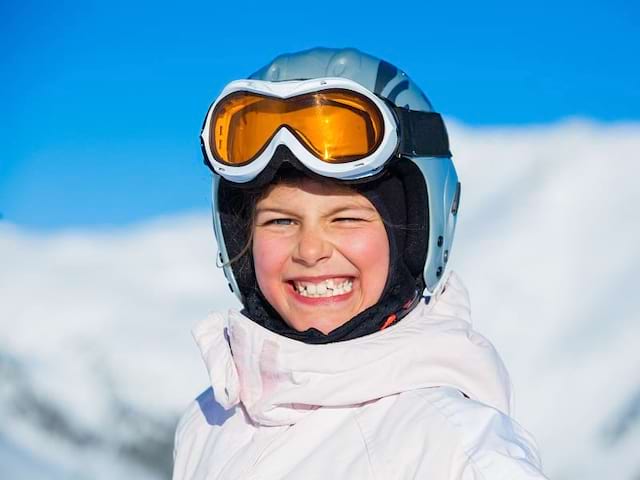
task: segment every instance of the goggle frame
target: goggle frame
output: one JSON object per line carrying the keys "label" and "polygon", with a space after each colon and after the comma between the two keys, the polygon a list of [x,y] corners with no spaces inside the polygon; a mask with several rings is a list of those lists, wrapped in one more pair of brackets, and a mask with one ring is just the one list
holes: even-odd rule
{"label": "goggle frame", "polygon": [[[327,77],[305,80],[276,82],[257,80],[236,80],[227,84],[208,110],[200,136],[203,153],[211,169],[223,178],[234,183],[246,183],[255,179],[268,165],[278,146],[285,145],[302,164],[311,171],[319,175],[340,180],[355,180],[375,175],[382,170],[387,162],[395,155],[400,143],[399,130],[399,121],[391,108],[380,98],[358,83],[349,79],[338,77]],[[353,91],[367,98],[376,106],[383,120],[383,134],[378,146],[373,152],[364,157],[341,163],[329,163],[318,158],[304,145],[296,137],[285,125],[281,126],[262,150],[253,160],[243,165],[233,166],[217,160],[209,142],[213,114],[217,105],[231,94],[244,91],[250,93],[284,99],[306,94],[334,89],[340,89]]]}

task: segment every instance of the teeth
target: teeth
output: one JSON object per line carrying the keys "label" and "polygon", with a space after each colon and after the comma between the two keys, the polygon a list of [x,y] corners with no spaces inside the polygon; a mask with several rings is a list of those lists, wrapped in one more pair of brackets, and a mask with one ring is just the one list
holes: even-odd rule
{"label": "teeth", "polygon": [[299,294],[306,297],[331,297],[347,293],[351,291],[353,286],[351,280],[346,280],[339,283],[333,279],[329,279],[317,284],[294,282],[294,287]]}

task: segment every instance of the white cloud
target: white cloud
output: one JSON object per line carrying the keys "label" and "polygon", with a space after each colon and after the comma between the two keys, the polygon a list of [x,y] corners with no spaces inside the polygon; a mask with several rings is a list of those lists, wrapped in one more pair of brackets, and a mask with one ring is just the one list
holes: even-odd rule
{"label": "white cloud", "polygon": [[[537,437],[550,478],[631,478],[640,471],[640,464],[632,453],[640,438],[640,418],[631,419],[627,433],[613,443],[607,437],[634,398],[640,398],[640,353],[635,344],[640,335],[640,302],[635,292],[640,263],[639,175],[640,124],[605,125],[579,120],[541,127],[470,128],[452,122],[450,133],[456,163],[463,186],[458,231],[451,262],[470,288],[476,328],[495,342],[512,375],[516,391],[517,417]],[[213,259],[216,249],[207,213],[164,218],[131,228],[97,232],[78,230],[44,235],[0,223],[0,352],[5,378],[11,370],[37,396],[67,413],[76,429],[90,433],[112,428],[114,402],[149,414],[154,418],[173,418],[207,383],[206,373],[188,329],[209,311],[237,305]],[[28,428],[28,421],[2,407],[2,433],[33,456],[77,470],[80,456],[67,449],[46,447],[46,439]],[[19,389],[0,388],[0,402],[10,402]]]}

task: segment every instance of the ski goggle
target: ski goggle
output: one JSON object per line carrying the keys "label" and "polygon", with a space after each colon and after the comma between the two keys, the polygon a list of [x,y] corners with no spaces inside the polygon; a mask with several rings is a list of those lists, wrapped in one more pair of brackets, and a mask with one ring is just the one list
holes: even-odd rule
{"label": "ski goggle", "polygon": [[205,163],[216,173],[228,180],[237,183],[250,182],[265,169],[279,145],[285,145],[304,166],[319,175],[346,180],[357,179],[373,175],[382,169],[387,161],[395,155],[424,156],[450,156],[446,131],[440,115],[433,112],[419,112],[397,107],[384,101],[356,82],[342,78],[320,78],[311,80],[276,82],[252,80],[238,80],[227,85],[207,113],[201,135]]}

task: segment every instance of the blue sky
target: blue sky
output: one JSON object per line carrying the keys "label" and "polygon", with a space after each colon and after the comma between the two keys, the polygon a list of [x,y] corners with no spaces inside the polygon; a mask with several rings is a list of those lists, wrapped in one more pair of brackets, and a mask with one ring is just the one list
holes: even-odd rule
{"label": "blue sky", "polygon": [[353,46],[390,61],[406,71],[421,86],[441,113],[470,125],[541,124],[578,116],[605,122],[640,121],[640,68],[637,60],[640,43],[640,9],[637,2],[616,0],[605,2],[441,2],[387,3],[327,1],[309,6],[308,2],[243,3],[237,2],[136,2],[134,6],[124,2],[3,2],[0,11],[1,79],[0,100],[5,113],[0,130],[0,211],[4,220],[41,231],[80,226],[92,228],[125,225],[157,215],[209,207],[209,172],[202,164],[197,137],[205,111],[225,83],[249,74],[280,53],[318,46]]}

